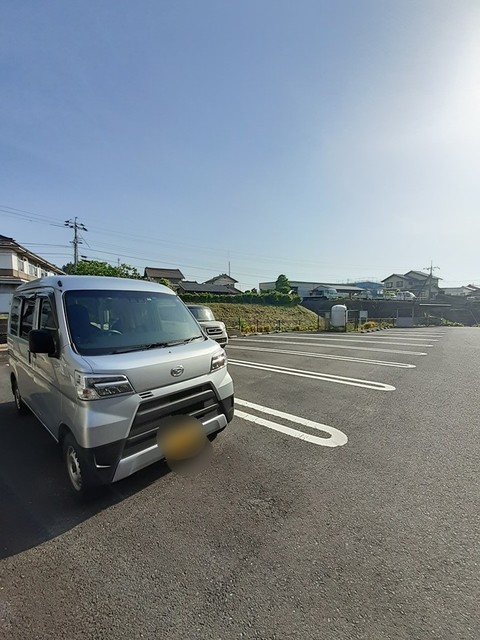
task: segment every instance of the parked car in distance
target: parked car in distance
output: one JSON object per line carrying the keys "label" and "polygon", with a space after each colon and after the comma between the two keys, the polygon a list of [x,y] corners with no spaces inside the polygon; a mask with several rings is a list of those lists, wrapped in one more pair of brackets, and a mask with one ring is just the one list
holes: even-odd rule
{"label": "parked car in distance", "polygon": [[373,300],[374,296],[371,291],[366,291],[358,293],[357,293],[352,296],[352,299],[359,300]]}
{"label": "parked car in distance", "polygon": [[411,292],[407,291],[405,291],[397,293],[394,299],[397,300],[407,301],[410,300],[415,300],[416,298],[415,294]]}
{"label": "parked car in distance", "polygon": [[208,306],[200,305],[187,305],[188,308],[197,321],[204,330],[207,336],[218,342],[223,348],[228,344],[228,336],[225,325],[223,322],[216,320],[212,311]]}

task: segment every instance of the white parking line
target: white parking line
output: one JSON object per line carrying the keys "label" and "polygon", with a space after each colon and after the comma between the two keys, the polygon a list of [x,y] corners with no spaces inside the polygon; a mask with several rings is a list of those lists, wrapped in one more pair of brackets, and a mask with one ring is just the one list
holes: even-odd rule
{"label": "white parking line", "polygon": [[[364,347],[353,345],[352,346],[332,344],[331,347],[335,349],[360,350],[367,351],[372,351],[385,353],[402,354],[420,356],[425,356],[428,354],[424,352],[407,351],[403,350],[385,349],[374,347]],[[284,344],[302,346],[315,346],[313,347],[323,346],[327,347],[329,345],[325,344],[320,345],[317,343],[304,343],[296,341],[283,341],[259,338],[243,338],[238,338],[239,342],[270,343],[277,344],[280,342]]]}
{"label": "white parking line", "polygon": [[[390,330],[386,337],[393,336],[400,336],[403,338],[408,338],[410,341],[410,338],[423,338],[429,340],[431,340],[435,338],[440,339],[444,337],[445,333],[403,333],[400,331],[390,333]],[[371,335],[376,335],[375,333]]]}
{"label": "white parking line", "polygon": [[324,424],[316,422],[263,406],[236,398],[234,404],[243,406],[259,412],[268,414],[309,428],[318,430],[330,434],[327,438],[324,437],[314,436],[260,417],[235,409],[235,416],[254,423],[280,432],[310,443],[327,447],[336,447],[345,445],[348,441],[347,436],[339,430]]}
{"label": "white parking line", "polygon": [[283,334],[270,334],[270,337],[274,337],[280,340],[282,336],[292,338],[308,340],[308,339],[319,340],[337,340],[339,337],[344,340],[350,339],[351,340],[357,340],[361,338],[365,341],[386,340],[402,341],[406,339],[413,342],[423,342],[427,340],[430,342],[438,342],[439,340],[435,338],[421,337],[397,337],[389,335],[384,335],[372,334],[368,337],[363,338],[366,334],[355,333],[351,334],[343,334],[339,336],[331,335],[320,335],[316,334],[304,335],[300,335],[293,333],[287,333]]}
{"label": "white parking line", "polygon": [[394,391],[396,387],[386,384],[372,381],[329,374],[294,369],[275,365],[271,365],[255,362],[229,359],[229,365],[251,368],[275,373],[323,381],[364,388],[371,390],[382,391]]}
{"label": "white parking line", "polygon": [[264,347],[258,347],[235,345],[229,343],[229,350],[234,349],[276,353],[301,356],[335,360],[364,364],[409,369],[416,368],[416,365],[411,364],[385,361],[344,356],[329,354],[322,354],[302,351],[298,351],[278,349],[272,349]]}
{"label": "white parking line", "polygon": [[[352,343],[367,343],[372,344],[372,338],[344,337],[322,337],[318,336],[312,337],[308,336],[295,336],[295,339],[302,340],[313,340],[319,343],[337,342]],[[427,344],[423,343],[421,344],[402,342],[397,343],[385,341],[377,344],[382,344],[398,346],[424,347],[433,347],[433,344]],[[276,335],[275,340],[281,342],[282,338]]]}

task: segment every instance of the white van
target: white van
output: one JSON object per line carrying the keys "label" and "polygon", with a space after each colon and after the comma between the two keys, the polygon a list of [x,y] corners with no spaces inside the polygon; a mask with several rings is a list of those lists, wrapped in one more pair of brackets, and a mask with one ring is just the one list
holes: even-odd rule
{"label": "white van", "polygon": [[216,320],[212,310],[206,305],[188,304],[187,307],[208,336],[220,344],[224,349],[228,343],[228,336],[225,324],[223,322]]}
{"label": "white van", "polygon": [[225,352],[216,342],[206,337],[182,301],[168,287],[145,281],[116,278],[81,276],[44,277],[25,284],[16,290],[12,301],[7,337],[11,375],[11,386],[18,412],[23,413],[29,408],[63,449],[63,459],[70,483],[76,495],[83,495],[96,485],[117,481],[165,457],[163,434],[169,434],[170,450],[173,436],[177,437],[177,450],[191,451],[195,439],[207,437],[212,440],[232,420],[234,412],[233,382],[227,371]]}
{"label": "white van", "polygon": [[334,288],[330,287],[328,288],[318,288],[314,290],[315,297],[318,297],[324,299],[334,299],[339,298],[339,296],[338,291]]}

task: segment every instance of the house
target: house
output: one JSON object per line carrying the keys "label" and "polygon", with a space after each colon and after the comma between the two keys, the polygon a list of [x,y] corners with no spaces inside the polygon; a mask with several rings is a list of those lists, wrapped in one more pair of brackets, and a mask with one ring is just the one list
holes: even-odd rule
{"label": "house", "polygon": [[178,294],[187,293],[207,293],[217,295],[233,295],[242,293],[241,291],[231,286],[208,283],[199,283],[192,281],[182,281],[177,286],[177,290]]}
{"label": "house", "polygon": [[472,292],[468,295],[470,296],[473,296],[480,297],[480,287],[476,285],[472,284],[467,285],[467,286],[471,291]]}
{"label": "house", "polygon": [[146,267],[144,271],[144,277],[150,280],[158,282],[163,279],[168,280],[171,285],[175,287],[182,281],[184,277],[182,273],[179,269],[170,269],[158,268]]}
{"label": "house", "polygon": [[221,274],[217,276],[206,281],[204,284],[212,284],[225,286],[234,288],[238,281],[227,274]]}
{"label": "house", "polygon": [[396,290],[401,291],[409,291],[415,294],[417,298],[424,299],[428,299],[429,295],[433,297],[438,294],[440,290],[438,284],[440,278],[434,276],[420,271],[412,270],[404,274],[393,273],[382,281],[385,292]]}
{"label": "house", "polygon": [[467,285],[468,286],[452,287],[446,287],[441,289],[441,293],[451,296],[462,297],[480,295],[480,291],[478,288]]}
{"label": "house", "polygon": [[12,238],[0,235],[0,313],[8,313],[12,296],[16,288],[22,284],[40,277],[50,275],[60,275],[64,273],[61,269],[23,247]]}

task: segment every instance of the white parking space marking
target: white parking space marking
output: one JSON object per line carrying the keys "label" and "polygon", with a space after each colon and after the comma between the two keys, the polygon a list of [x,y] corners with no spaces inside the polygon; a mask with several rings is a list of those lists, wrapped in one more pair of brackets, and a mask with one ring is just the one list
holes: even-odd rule
{"label": "white parking space marking", "polygon": [[[355,345],[350,346],[348,345],[342,345],[332,344],[330,348],[339,349],[370,351],[386,353],[422,356],[426,356],[428,353],[422,352],[410,351],[406,350],[384,349],[376,347],[363,347]],[[243,342],[266,343],[293,345],[301,346],[328,347],[328,345],[309,342],[304,343],[297,341],[276,340],[260,338],[242,338],[238,338],[238,341]]]}
{"label": "white parking space marking", "polygon": [[[412,342],[425,342],[426,339],[430,342],[438,342],[438,339],[424,337],[420,338],[407,336],[401,338],[389,335],[385,335],[371,334],[368,338],[364,337],[367,334],[356,333],[350,334],[346,333],[339,336],[342,340],[357,340],[361,338],[365,341],[387,340],[402,341],[406,339]],[[313,334],[300,336],[300,335],[293,333],[285,333],[283,334],[271,334],[271,337],[280,338],[283,336],[291,338],[309,340],[307,339],[320,340],[335,340],[339,338],[333,335],[323,335]]]}
{"label": "white parking space marking", "polygon": [[234,404],[239,405],[289,421],[301,425],[305,427],[322,431],[330,435],[325,437],[314,436],[292,428],[245,412],[237,409],[235,411],[235,416],[254,423],[280,432],[307,442],[318,445],[328,447],[337,447],[345,445],[348,441],[347,436],[339,430],[333,427],[296,416],[270,408],[236,398]]}
{"label": "white parking space marking", "polygon": [[271,365],[262,363],[230,359],[228,363],[230,365],[251,368],[269,372],[311,379],[364,388],[377,391],[395,391],[394,386],[378,382],[329,374],[312,372],[312,371],[299,370],[275,365]]}
{"label": "white parking space marking", "polygon": [[394,362],[378,360],[359,358],[329,354],[322,354],[310,352],[278,349],[272,349],[265,347],[260,347],[244,346],[229,344],[229,350],[234,349],[265,352],[289,355],[296,355],[300,356],[334,360],[371,365],[410,369],[416,368],[416,365],[412,364]]}
{"label": "white parking space marking", "polygon": [[388,336],[396,336],[404,338],[425,338],[428,340],[435,338],[443,338],[444,333],[403,333],[400,331],[392,332],[388,331]]}
{"label": "white parking space marking", "polygon": [[[320,344],[332,342],[355,343],[367,343],[372,344],[372,338],[343,337],[339,337],[301,336],[295,336],[295,339],[302,340],[312,340],[312,339]],[[378,344],[382,344],[398,346],[424,347],[433,347],[433,344],[426,344],[424,343],[420,344],[404,342],[397,343],[395,342],[388,342],[386,341]],[[281,341],[280,336],[275,336],[276,341]]]}

